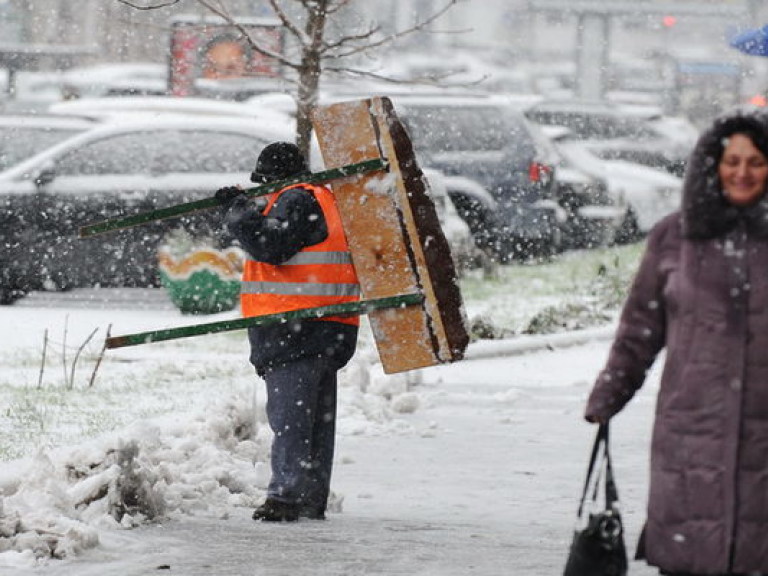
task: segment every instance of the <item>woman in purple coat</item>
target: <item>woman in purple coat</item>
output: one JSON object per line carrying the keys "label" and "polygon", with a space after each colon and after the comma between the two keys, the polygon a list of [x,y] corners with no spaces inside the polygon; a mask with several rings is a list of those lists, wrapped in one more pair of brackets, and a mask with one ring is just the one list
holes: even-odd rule
{"label": "woman in purple coat", "polygon": [[768,176],[768,125],[756,115],[732,115],[718,120],[702,135],[691,156],[684,181],[682,209],[659,222],[648,236],[646,251],[624,307],[607,363],[598,377],[588,401],[585,417],[590,422],[606,422],[619,412],[641,386],[658,353],[666,348],[666,359],[658,395],[651,451],[651,471],[647,521],[637,554],[664,574],[689,575],[768,574],[768,198],[765,193]]}

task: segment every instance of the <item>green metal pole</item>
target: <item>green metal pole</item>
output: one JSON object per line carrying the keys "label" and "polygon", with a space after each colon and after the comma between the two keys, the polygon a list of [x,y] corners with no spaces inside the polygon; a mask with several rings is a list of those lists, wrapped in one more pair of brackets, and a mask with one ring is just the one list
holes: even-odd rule
{"label": "green metal pole", "polygon": [[[130,216],[108,220],[80,227],[79,232],[79,237],[84,238],[111,231],[134,227],[151,222],[180,216],[189,213],[213,208],[219,206],[214,197],[204,199],[176,205]],[[312,174],[296,177],[251,188],[244,189],[244,193],[251,197],[256,197],[266,195],[291,185],[304,182],[311,183],[318,183],[363,173],[386,169],[388,165],[385,159],[377,158]]]}
{"label": "green metal pole", "polygon": [[422,304],[423,296],[417,293],[403,295],[304,309],[288,312],[202,324],[157,330],[112,337],[108,337],[105,342],[105,348],[117,348],[168,340],[242,329],[252,326],[266,325],[301,319],[320,318],[330,316],[361,315],[377,309],[396,308]]}

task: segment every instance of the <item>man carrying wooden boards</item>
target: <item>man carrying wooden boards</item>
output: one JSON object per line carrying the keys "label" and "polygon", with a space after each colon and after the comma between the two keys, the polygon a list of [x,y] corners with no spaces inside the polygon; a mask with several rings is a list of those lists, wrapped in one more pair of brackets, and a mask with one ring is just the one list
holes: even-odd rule
{"label": "man carrying wooden boards", "polygon": [[[81,227],[83,237],[221,205],[227,225],[249,255],[244,272],[241,302],[245,318],[108,337],[104,348],[115,348],[247,328],[252,346],[251,361],[267,382],[269,423],[276,436],[272,448],[272,478],[265,503],[254,512],[254,519],[266,521],[295,521],[302,517],[322,519],[325,515],[333,459],[337,371],[349,361],[357,344],[358,315],[366,313],[384,373],[393,374],[462,359],[469,340],[455,267],[424,176],[416,160],[408,135],[388,98],[380,97],[317,107],[312,123],[327,170],[310,175],[305,159],[292,143],[276,143],[264,148],[252,177],[260,186],[245,190],[235,187],[221,188],[215,197]],[[333,181],[332,189],[312,184]]]}
{"label": "man carrying wooden boards", "polygon": [[[274,522],[293,522],[301,518],[324,519],[329,490],[334,451],[337,391],[337,373],[352,357],[356,347],[359,315],[296,320],[248,328],[251,349],[250,360],[267,385],[267,419],[274,434],[271,453],[272,477],[268,487],[266,501],[252,514],[255,520]],[[241,305],[243,316],[252,317],[360,300],[360,289],[333,194],[324,186],[300,183],[284,188],[266,197],[266,204],[250,200],[236,187],[221,188],[215,195],[223,210],[225,223],[247,254],[243,276]],[[259,156],[251,181],[259,183],[272,182],[309,173],[305,159],[293,143],[277,142],[266,147]]]}

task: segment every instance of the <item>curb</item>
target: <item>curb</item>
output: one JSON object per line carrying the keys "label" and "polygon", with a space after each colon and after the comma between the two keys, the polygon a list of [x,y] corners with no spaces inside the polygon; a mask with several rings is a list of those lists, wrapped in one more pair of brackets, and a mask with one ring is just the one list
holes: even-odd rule
{"label": "curb", "polygon": [[501,340],[481,340],[470,343],[464,356],[463,360],[468,361],[499,357],[512,356],[549,349],[563,348],[582,345],[594,341],[604,341],[613,339],[616,329],[616,323],[606,326],[561,333],[537,335],[527,335]]}

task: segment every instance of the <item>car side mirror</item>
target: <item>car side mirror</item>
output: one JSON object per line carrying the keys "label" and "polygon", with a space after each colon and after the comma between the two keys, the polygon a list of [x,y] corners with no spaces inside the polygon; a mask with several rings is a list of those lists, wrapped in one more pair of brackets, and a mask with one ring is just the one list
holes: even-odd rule
{"label": "car side mirror", "polygon": [[33,179],[35,186],[39,189],[43,188],[55,180],[56,176],[56,172],[54,166],[44,166]]}

